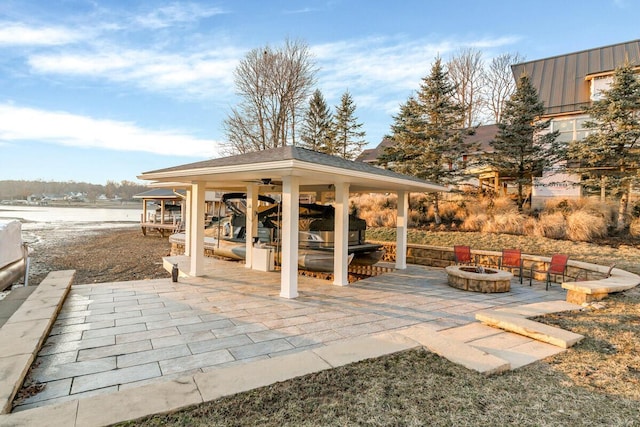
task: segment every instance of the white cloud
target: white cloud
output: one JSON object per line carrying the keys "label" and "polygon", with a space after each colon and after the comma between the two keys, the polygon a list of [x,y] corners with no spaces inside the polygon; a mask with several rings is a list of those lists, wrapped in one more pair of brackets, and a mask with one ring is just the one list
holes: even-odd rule
{"label": "white cloud", "polygon": [[62,45],[75,42],[85,38],[80,32],[64,27],[31,27],[21,23],[0,22],[0,45],[33,46],[47,46]]}
{"label": "white cloud", "polygon": [[194,3],[174,3],[167,6],[159,8],[143,16],[136,17],[134,21],[138,24],[146,28],[157,29],[169,27],[176,24],[194,22],[204,18],[226,13],[222,8],[210,8]]}
{"label": "white cloud", "polygon": [[199,97],[226,94],[230,94],[233,89],[233,73],[241,53],[237,50],[226,48],[216,51],[206,51],[188,54],[170,53],[160,53],[148,50],[116,49],[98,51],[91,51],[79,53],[36,54],[29,58],[29,64],[34,72],[103,79],[123,83],[130,83],[151,91],[178,91]]}
{"label": "white cloud", "polygon": [[462,48],[474,47],[486,53],[487,50],[501,48],[515,43],[518,38],[512,37],[487,38],[472,40],[463,40],[447,39],[434,42],[423,39],[409,40],[402,38],[377,37],[312,46],[312,50],[321,67],[320,85],[327,98],[337,98],[348,88],[358,101],[358,107],[363,105],[388,111],[390,106],[404,102],[409,94],[418,89],[422,78],[429,74],[434,59],[439,56],[444,60]]}
{"label": "white cloud", "polygon": [[217,157],[219,141],[199,139],[179,131],[158,131],[141,128],[132,123],[98,119],[64,112],[55,112],[15,106],[8,104],[0,105],[0,142],[25,141],[34,141],[85,148],[96,148],[120,151],[138,151],[171,156]]}

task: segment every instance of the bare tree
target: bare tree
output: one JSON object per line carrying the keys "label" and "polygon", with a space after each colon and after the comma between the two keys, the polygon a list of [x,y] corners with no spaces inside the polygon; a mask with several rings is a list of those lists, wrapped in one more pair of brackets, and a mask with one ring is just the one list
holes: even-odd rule
{"label": "bare tree", "polygon": [[463,49],[457,54],[453,56],[446,66],[448,74],[455,87],[454,97],[459,104],[463,106],[464,110],[464,127],[471,127],[480,123],[481,108],[483,104],[482,93],[484,73],[484,66],[481,51],[472,48]]}
{"label": "bare tree", "polygon": [[292,41],[287,39],[281,48],[264,47],[251,50],[239,64],[234,72],[236,91],[241,100],[224,121],[228,142],[226,149],[229,153],[242,153],[267,149],[296,143],[296,126],[315,81],[316,68],[312,60],[308,45],[300,41]]}
{"label": "bare tree", "polygon": [[516,80],[513,75],[511,69],[511,65],[524,61],[524,57],[517,53],[506,53],[493,58],[488,68],[485,73],[484,86],[486,91],[485,102],[485,109],[490,112],[495,123],[500,123],[504,109],[505,103],[516,90]]}

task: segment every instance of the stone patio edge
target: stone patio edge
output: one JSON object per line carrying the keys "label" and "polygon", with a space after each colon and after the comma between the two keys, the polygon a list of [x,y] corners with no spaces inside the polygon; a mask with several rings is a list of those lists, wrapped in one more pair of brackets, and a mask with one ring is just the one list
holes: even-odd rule
{"label": "stone patio edge", "polygon": [[[75,274],[75,270],[64,270],[49,273],[46,277],[0,329],[0,342],[4,343],[0,348],[0,365],[3,369],[0,375],[0,414],[7,414],[11,411],[13,399],[22,385],[30,367],[49,333],[64,302],[70,290]],[[14,340],[20,340],[23,347],[18,350],[14,347],[6,344]],[[48,319],[42,319],[45,314]]]}

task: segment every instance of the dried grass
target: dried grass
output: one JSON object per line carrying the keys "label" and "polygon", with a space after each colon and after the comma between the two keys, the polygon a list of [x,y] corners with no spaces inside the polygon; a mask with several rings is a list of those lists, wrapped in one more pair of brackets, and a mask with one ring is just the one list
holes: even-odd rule
{"label": "dried grass", "polygon": [[482,228],[483,232],[495,233],[518,234],[522,234],[524,226],[525,217],[516,210],[507,210],[493,215],[493,217],[486,222]]}
{"label": "dried grass", "polygon": [[600,214],[585,210],[578,210],[569,214],[566,219],[567,228],[566,233],[568,238],[573,241],[591,241],[595,238],[602,237],[607,234],[607,224],[604,217]]}
{"label": "dried grass", "polygon": [[463,222],[460,227],[461,230],[466,231],[481,231],[489,219],[488,215],[481,213],[475,213],[473,214],[469,214]]}
{"label": "dried grass", "polygon": [[566,236],[566,221],[562,212],[556,211],[549,213],[541,214],[537,224],[534,230],[535,236],[544,237],[555,239],[564,239]]}
{"label": "dried grass", "polygon": [[640,218],[635,218],[631,221],[630,225],[629,230],[631,236],[636,237],[640,237]]}

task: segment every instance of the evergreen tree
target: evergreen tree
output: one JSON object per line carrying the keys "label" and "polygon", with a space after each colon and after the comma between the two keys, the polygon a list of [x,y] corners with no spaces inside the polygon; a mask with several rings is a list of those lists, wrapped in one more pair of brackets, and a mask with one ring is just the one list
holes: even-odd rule
{"label": "evergreen tree", "polygon": [[347,91],[342,95],[340,105],[336,106],[334,126],[335,136],[335,150],[333,154],[349,160],[355,159],[362,151],[367,142],[364,140],[365,132],[361,131],[362,123],[358,123],[357,118],[355,115],[356,106],[349,92]]}
{"label": "evergreen tree", "polygon": [[333,120],[332,114],[320,90],[316,90],[311,97],[302,127],[301,133],[302,147],[321,152],[330,154],[335,152],[335,146],[332,122]]}
{"label": "evergreen tree", "polygon": [[620,198],[618,213],[617,230],[623,230],[627,225],[629,198],[632,186],[637,180],[640,152],[637,147],[640,137],[640,82],[630,65],[627,63],[616,69],[610,88],[602,93],[603,97],[584,110],[592,119],[584,123],[585,128],[594,130],[582,141],[574,141],[570,144],[569,157],[579,165],[576,171],[586,177],[584,184],[597,186],[603,184],[616,196]]}
{"label": "evergreen tree", "polygon": [[495,140],[489,142],[495,151],[487,157],[487,163],[499,172],[500,176],[512,178],[517,186],[517,207],[521,211],[524,203],[524,189],[531,186],[533,178],[541,175],[544,169],[556,164],[565,158],[566,152],[564,145],[556,141],[559,132],[544,132],[550,125],[550,121],[541,120],[544,110],[544,104],[540,99],[528,76],[523,75],[518,80],[515,92],[506,102],[498,127],[498,133]]}
{"label": "evergreen tree", "polygon": [[[455,87],[447,77],[440,58],[436,58],[429,76],[423,78],[417,97],[411,97],[400,109],[400,113],[393,118],[392,133],[389,137],[395,144],[385,150],[379,161],[391,169],[408,174],[442,185],[448,185],[457,182],[462,176],[462,168],[458,167],[463,154],[471,152],[473,147],[463,139],[465,132],[463,128],[464,110],[460,103],[455,100]],[[432,193],[435,221],[440,224],[438,193]]]}

